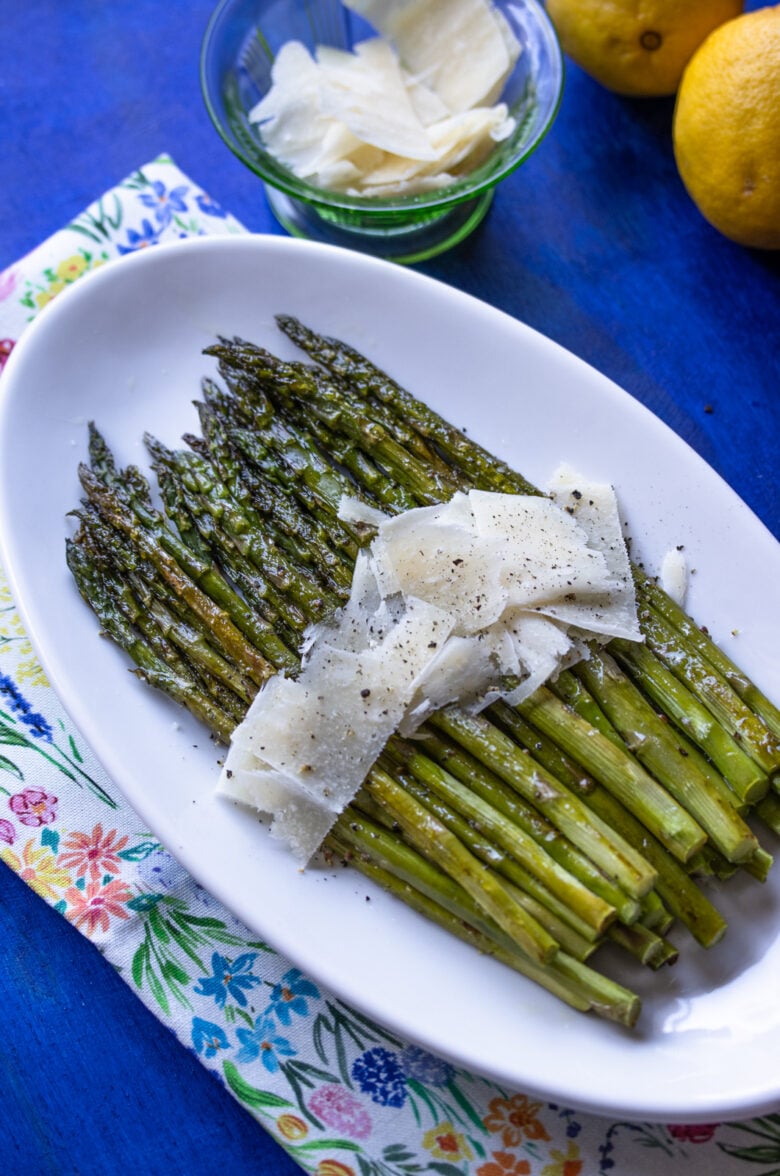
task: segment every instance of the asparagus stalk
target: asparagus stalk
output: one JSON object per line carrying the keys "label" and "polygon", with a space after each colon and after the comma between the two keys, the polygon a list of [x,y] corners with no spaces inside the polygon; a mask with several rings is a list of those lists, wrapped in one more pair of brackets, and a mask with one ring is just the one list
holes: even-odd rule
{"label": "asparagus stalk", "polygon": [[[717,793],[722,801],[744,814],[766,794],[771,782],[770,775],[758,762],[759,756],[752,758],[728,729],[719,721],[714,709],[708,710],[701,700],[707,691],[695,693],[690,687],[696,684],[675,675],[649,645],[615,638],[609,645],[609,651],[639,689],[658,709],[667,732],[666,741],[670,748],[675,741],[692,768],[705,776],[711,793]],[[656,722],[655,731],[663,738],[663,731]],[[608,678],[616,677],[613,667]],[[706,818],[701,822],[710,829]],[[729,849],[725,848],[726,857],[731,855]],[[728,838],[736,836],[733,829]]]}
{"label": "asparagus stalk", "polygon": [[[526,936],[525,945],[543,960],[558,950],[558,945],[552,936],[540,926],[529,912],[527,902],[520,900],[520,895],[505,883],[499,883],[494,892],[487,890],[488,907],[495,903],[495,909],[499,911],[507,926],[517,938],[524,930]],[[183,687],[180,694],[194,710],[196,705],[192,682],[187,682],[186,691]],[[454,839],[451,848],[454,852],[456,861],[464,862],[464,851]],[[208,713],[208,719],[223,735],[225,728],[214,722],[214,713]],[[484,883],[478,890],[482,903],[486,903],[486,889]],[[136,540],[136,533],[134,528],[125,531],[130,540]],[[396,804],[402,795],[400,788],[395,796]],[[519,915],[519,911],[524,911],[524,917]],[[149,556],[148,550],[144,550],[144,555]]]}
{"label": "asparagus stalk", "polygon": [[[593,862],[535,809],[482,763],[459,746],[426,729],[421,744],[427,756],[443,767],[477,797],[488,803],[509,821],[538,842],[565,873],[574,877],[593,895],[601,899],[604,910],[615,909],[619,917],[626,923],[634,922],[641,915],[641,905],[596,867]],[[403,762],[408,750],[404,744],[398,759]],[[395,752],[399,744],[394,742],[391,749]]]}
{"label": "asparagus stalk", "polygon": [[[694,823],[687,819],[683,813],[682,818],[684,820],[688,820],[689,828],[693,835],[694,836],[699,839],[700,844],[703,839],[703,835],[700,830],[694,828]],[[662,821],[662,825],[668,825],[669,821]],[[273,396],[273,392],[270,392],[271,396]]]}
{"label": "asparagus stalk", "polygon": [[228,579],[235,585],[247,602],[268,625],[268,631],[256,640],[261,651],[276,668],[296,672],[300,661],[295,652],[308,620],[297,605],[278,591],[256,566],[252,564],[219,526],[212,514],[202,509],[196,497],[187,492],[177,477],[169,468],[161,466],[157,473],[167,512],[183,541],[202,559],[218,563]]}
{"label": "asparagus stalk", "polygon": [[674,925],[675,917],[665,904],[656,890],[650,892],[643,901],[643,909],[639,924],[661,935],[665,935]]}
{"label": "asparagus stalk", "polygon": [[356,487],[346,476],[344,472],[335,468],[312,443],[287,424],[275,422],[273,427],[256,427],[252,430],[236,429],[231,434],[231,439],[250,465],[264,474],[271,480],[287,488],[304,504],[308,502],[313,512],[324,512],[320,517],[337,517],[342,496],[355,493]]}
{"label": "asparagus stalk", "polygon": [[774,859],[773,855],[762,847],[760,845],[753,855],[746,862],[742,864],[744,869],[756,880],[760,882],[766,882],[768,878]]}
{"label": "asparagus stalk", "polygon": [[777,793],[771,792],[756,805],[756,813],[773,832],[780,836],[780,797]]}
{"label": "asparagus stalk", "polygon": [[641,598],[658,611],[679,633],[686,643],[697,651],[728,683],[739,696],[764,722],[776,737],[780,738],[780,711],[711,638],[706,630],[698,627],[686,613],[641,569],[636,569],[634,575]]}
{"label": "asparagus stalk", "polygon": [[503,883],[452,834],[450,830],[412,797],[385,770],[375,767],[370,770],[365,787],[397,820],[411,844],[425,855],[433,844],[436,859],[442,870],[466,889],[484,912],[492,918],[528,957],[538,963],[549,962],[558,951],[558,945],[552,937],[512,896]]}
{"label": "asparagus stalk", "polygon": [[690,646],[686,646],[678,631],[654,608],[644,605],[640,611],[641,623],[649,648],[658,655],[675,676],[691,689],[724,728],[770,778],[780,774],[780,742],[757,714],[748,707],[720,673]]}
{"label": "asparagus stalk", "polygon": [[[593,649],[590,657],[574,669],[600,704],[619,732],[630,745],[637,758],[669,791],[702,828],[728,861],[741,862],[752,856],[759,846],[756,837],[734,808],[729,790],[717,775],[710,775],[706,762],[699,762],[695,748],[682,736],[676,737],[607,653]],[[551,704],[556,708],[564,705],[550,694]]]}
{"label": "asparagus stalk", "polygon": [[[81,523],[78,539],[80,546],[102,576],[106,590],[112,594],[115,604],[149,639],[153,649],[164,660],[172,662],[176,648],[185,656],[192,668],[204,675],[214,694],[219,682],[228,693],[228,710],[239,720],[257,692],[257,686],[240,667],[213,646],[209,628],[178,598],[172,595],[153,567],[141,559],[123,537],[108,526],[94,509],[87,506],[77,514]],[[175,667],[180,668],[180,658]]]}
{"label": "asparagus stalk", "polygon": [[500,943],[495,936],[484,935],[465,920],[465,913],[454,915],[441,904],[433,901],[418,889],[398,879],[366,857],[351,852],[348,847],[332,836],[328,841],[332,851],[431,921],[441,926],[452,934],[524,975],[578,1011],[591,1012],[629,1027],[635,1026],[642,1005],[635,994],[561,952],[546,966],[536,965],[516,949],[512,950]]}
{"label": "asparagus stalk", "polygon": [[[422,803],[478,858],[518,890],[535,901],[557,925],[565,924],[579,943],[589,947],[575,950],[540,917],[540,921],[567,950],[583,959],[595,948],[602,935],[599,917],[587,922],[582,919],[517,862],[471,826],[467,820],[415,781],[396,773],[395,778],[418,800]],[[349,810],[350,816],[357,812],[390,831],[394,837],[403,839],[403,830],[386,809],[362,788],[352,802]]]}
{"label": "asparagus stalk", "polygon": [[94,474],[106,485],[111,487],[128,503],[135,501],[149,510],[153,510],[151,488],[148,481],[137,467],[129,466],[122,470],[118,468],[114,457],[94,421],[89,421],[88,426],[88,443],[89,465]]}
{"label": "asparagus stalk", "polygon": [[639,899],[652,888],[657,876],[644,859],[567,788],[548,774],[510,740],[480,716],[470,716],[449,708],[431,717],[430,725],[454,739],[474,754],[540,811],[629,895]]}
{"label": "asparagus stalk", "polygon": [[681,805],[670,796],[635,760],[566,706],[545,686],[517,707],[521,714],[560,745],[571,756],[578,759],[589,773],[609,791],[631,812],[681,861],[686,862],[706,843],[706,833]]}
{"label": "asparagus stalk", "polygon": [[[262,388],[242,374],[241,365],[235,363],[235,346],[222,356],[223,372],[229,372],[233,392],[229,435],[210,414],[217,398],[211,389],[201,419],[208,440],[190,456],[202,459],[179,466],[179,458],[165,458],[184,483],[189,497],[182,500],[189,513],[196,504],[213,522],[210,542],[227,531],[233,545],[247,533],[244,528],[265,527],[275,535],[278,549],[286,552],[293,562],[310,568],[328,591],[339,579],[338,568],[348,568],[363,536],[338,523],[338,542],[329,543],[327,534],[315,524],[330,522],[343,492],[356,493],[354,478],[358,479],[358,494],[398,509],[382,487],[398,482],[421,503],[448,497],[453,488],[478,479],[508,480],[503,489],[521,490],[519,478],[467,441],[456,429],[436,425],[436,415],[431,413],[426,434],[410,410],[413,427],[398,422],[398,389],[384,396],[375,389],[381,385],[381,374],[366,364],[364,375],[374,381],[356,396],[303,365],[285,365],[262,356],[253,358],[266,364],[261,376]],[[144,480],[125,470],[120,474],[95,446],[93,463],[105,488],[114,492],[115,500],[85,489],[107,519],[138,545],[143,557],[154,563],[160,577],[172,588],[171,567],[154,561],[148,545],[158,542],[164,554],[172,555],[174,566],[181,552],[155,516]],[[649,893],[656,876],[651,854],[635,853],[628,842],[604,826],[589,845],[593,860],[620,880],[636,898]],[[476,733],[454,709],[435,719],[436,728],[461,741],[460,755],[469,747],[499,774],[513,759],[528,759],[493,723]],[[536,928],[519,919],[515,908],[519,906],[528,917],[529,907],[505,881],[496,889],[480,890],[482,903],[497,903],[496,910],[516,937],[528,936],[539,959],[554,955],[555,948],[537,937]],[[554,809],[568,836],[573,832],[572,814],[580,800],[573,792],[562,796],[560,779],[534,767],[529,776],[535,780],[536,794],[531,802]],[[407,813],[407,836],[423,836],[408,794],[397,780],[375,767],[369,783]],[[304,509],[299,515],[275,513],[269,484],[276,480],[287,495],[293,483],[295,497]],[[190,582],[222,592],[221,584],[207,578],[213,567],[201,549],[187,571]],[[472,803],[471,820],[479,812],[492,830],[500,825],[500,814],[479,797]],[[434,762],[415,750],[406,760],[407,767],[414,762],[418,776],[429,776]],[[303,613],[314,620],[340,596],[336,591],[330,601],[311,599]],[[457,840],[447,846],[456,862],[481,865],[473,855],[462,857],[464,846]],[[461,792],[454,777],[441,770],[433,772],[439,782],[444,778],[450,799]],[[578,970],[560,950],[555,956],[555,965],[571,978]],[[181,636],[178,647],[187,659],[195,659],[201,642],[199,635],[189,649]],[[757,876],[766,866],[766,858],[750,849],[750,867]],[[173,617],[158,604],[156,618],[164,627]],[[258,418],[261,440],[249,436],[246,426]],[[202,673],[212,690],[217,679],[203,660]],[[266,575],[269,553],[264,550],[255,561]],[[369,398],[372,410],[360,419],[359,405]],[[314,424],[307,427],[306,396],[310,398]],[[666,913],[647,900],[648,917]],[[127,507],[136,524],[141,525],[141,539],[129,525]],[[333,455],[351,472],[351,479],[333,465]],[[228,599],[224,614],[232,624],[234,600]],[[594,818],[584,809],[576,809],[578,816],[593,825]],[[655,946],[650,955],[660,958],[672,950]],[[621,745],[612,734],[602,737],[612,749]],[[273,400],[283,410],[284,422],[272,413]],[[218,649],[231,634],[228,629],[215,643]],[[180,528],[182,548],[194,555]],[[204,538],[203,530],[192,528],[189,536]],[[604,808],[603,788],[594,789]],[[238,550],[245,559],[248,550],[243,542]],[[711,927],[701,940],[715,937]],[[434,823],[433,828],[447,832],[446,826]],[[240,454],[243,462],[233,464],[233,456]],[[343,438],[337,445],[329,445],[333,437]],[[241,662],[231,652],[229,664]],[[513,833],[507,835],[514,845],[519,841]],[[608,796],[606,807],[615,802]],[[172,637],[175,625],[167,631]],[[287,587],[280,594],[289,596]]]}
{"label": "asparagus stalk", "polygon": [[[564,671],[550,687],[552,691],[592,725],[619,746],[624,746],[623,741],[596,701],[572,671]],[[736,867],[720,855],[709,843],[686,864],[686,869],[693,874],[726,878],[735,872]],[[759,847],[752,857],[745,860],[741,865],[751,872],[765,871],[765,852]],[[631,833],[626,830],[621,822],[628,815],[615,810],[611,816],[603,815],[622,829],[630,841]],[[735,796],[729,799],[739,813],[747,812],[749,807]],[[658,860],[657,853],[651,859],[660,873],[663,868],[663,862]],[[594,795],[590,802],[602,812],[602,799],[600,795],[598,806]],[[700,758],[701,768],[712,774],[713,769]],[[652,844],[654,851],[662,849],[653,839]],[[722,786],[724,782],[721,777],[718,783]],[[637,825],[637,836],[642,826]]]}
{"label": "asparagus stalk", "polygon": [[[158,450],[158,452],[158,458],[160,455]],[[171,462],[167,463],[170,464],[170,463]]]}
{"label": "asparagus stalk", "polygon": [[[525,923],[524,931],[525,937],[524,941],[525,947],[542,960],[557,950],[556,943],[547,931],[543,934],[532,917],[530,922],[519,915],[515,909],[517,898],[507,903],[507,894],[510,901],[513,897],[511,890],[507,892],[505,884],[494,884],[495,893],[489,897],[501,910],[502,904],[507,906],[509,914],[503,911],[502,916],[516,937],[519,935],[518,919],[521,927]],[[458,843],[453,839],[450,849],[454,854],[460,853],[462,859],[464,851],[460,849]],[[125,647],[132,649],[131,642],[124,640]],[[193,701],[194,695],[190,689],[189,702]],[[224,727],[220,725],[219,730],[224,735]],[[213,725],[213,715],[209,714],[209,718]],[[191,688],[194,683],[188,683]],[[234,715],[234,721],[238,721]]]}
{"label": "asparagus stalk", "polygon": [[607,933],[610,940],[636,958],[640,963],[656,969],[664,965],[676,962],[679,956],[679,949],[640,923],[627,927],[621,924],[615,924]]}
{"label": "asparagus stalk", "polygon": [[643,690],[662,712],[670,717],[677,725],[711,760],[736,796],[746,804],[755,804],[765,795],[769,787],[769,777],[690,691],[644,644],[615,639],[610,644],[610,651],[621,665],[642,682]]}
{"label": "asparagus stalk", "polygon": [[360,403],[350,396],[344,387],[329,383],[301,365],[287,364],[265,352],[243,346],[226,349],[223,343],[221,348],[209,348],[209,353],[219,355],[223,362],[253,373],[270,397],[286,405],[297,405],[333,432],[340,432],[369,454],[396,480],[406,487],[416,499],[441,501],[451,496],[457,488],[457,481],[446,467],[430,468],[410,455],[400,442],[379,421],[367,419]]}
{"label": "asparagus stalk", "polygon": [[[453,776],[425,755],[408,746],[401,751],[403,765],[422,784],[424,793],[430,792],[449,805],[480,833],[487,837],[501,850],[510,855],[581,919],[599,932],[615,917],[615,909],[586,888],[576,877],[563,869],[546,850],[542,843],[535,840],[478,795],[473,793]],[[395,768],[399,764],[390,753],[389,758]]]}
{"label": "asparagus stalk", "polygon": [[[691,863],[683,867],[655,837],[606,789],[593,783],[574,768],[567,768],[565,759],[556,756],[556,766],[552,772],[573,790],[584,793],[584,801],[604,821],[617,832],[644,857],[656,872],[656,886],[657,896],[674,918],[678,918],[702,946],[711,946],[722,937],[726,929],[726,922],[690,875]],[[505,706],[499,708],[519,746],[524,746],[531,756],[550,770],[549,762],[545,755],[545,736],[526,723],[516,710]],[[623,743],[588,694],[587,717],[608,738],[611,731],[621,747]],[[652,891],[642,902],[646,905],[652,897]]]}
{"label": "asparagus stalk", "polygon": [[[679,820],[687,824],[688,841],[683,853],[689,856],[705,841],[705,835],[686,814],[679,810],[678,816]],[[667,819],[667,814],[663,813],[655,826],[665,831],[666,836],[673,836],[666,831],[672,825]],[[661,790],[653,783],[652,788],[656,789],[656,796],[661,796]],[[620,777],[615,775],[616,787],[620,787]],[[268,394],[274,396],[273,390]],[[652,810],[652,804],[647,808]],[[685,831],[680,836],[685,836]]]}
{"label": "asparagus stalk", "polygon": [[[253,369],[261,381],[264,374],[274,380],[277,374],[285,374],[304,391],[312,381],[323,383],[336,390],[351,407],[364,409],[364,396],[356,397],[349,382],[331,374],[328,378],[322,365],[284,364],[269,352],[237,338],[231,341],[222,339],[219,353],[230,368],[232,358],[239,371],[244,367]],[[413,427],[397,417],[392,408],[385,405],[380,401],[373,401],[371,414],[372,418],[392,431],[400,443],[430,468],[435,469],[446,478],[450,476],[449,468],[436,451]]]}
{"label": "asparagus stalk", "polygon": [[[395,405],[396,419],[400,416],[399,406],[403,406],[404,416],[434,421],[447,433],[446,423],[396,385],[358,354],[338,341],[319,337],[288,316],[280,316],[279,323],[283,330],[306,351],[361,394],[370,414],[379,391],[385,405]],[[518,477],[512,478],[512,472],[477,446],[473,447],[458,434],[460,444],[452,451],[453,464],[460,469],[465,478],[492,488],[528,492],[534,489]],[[464,451],[469,452],[473,464],[469,467]],[[511,484],[505,484],[507,476]]]}
{"label": "asparagus stalk", "polygon": [[[414,470],[415,463],[413,457],[407,454],[406,470]],[[341,420],[339,415],[337,414],[331,417],[331,426],[335,422],[336,428],[340,427]],[[321,395],[329,396],[333,396],[336,394],[333,389],[331,389]],[[271,374],[271,367],[267,366],[267,370],[268,374]],[[371,442],[367,441],[368,445],[371,445]]]}
{"label": "asparagus stalk", "polygon": [[[190,662],[213,680],[221,683],[236,699],[236,714],[239,721],[257,693],[257,686],[236,667],[211,646],[199,629],[190,625],[180,617],[175,616],[160,600],[156,599],[144,584],[136,578],[130,582],[147,616],[152,619],[160,631]],[[144,617],[142,613],[137,622],[142,628]]]}
{"label": "asparagus stalk", "polygon": [[223,420],[209,403],[198,406],[203,434],[204,450],[218,470],[231,494],[245,509],[262,511],[266,526],[271,526],[279,541],[295,557],[299,551],[305,562],[313,560],[315,551],[323,566],[336,581],[348,587],[350,577],[344,577],[345,570],[355,562],[359,546],[351,536],[333,528],[299,504],[294,495],[280,494],[279,487],[256,470],[252,470],[243,458]]}
{"label": "asparagus stalk", "polygon": [[[240,702],[249,703],[256,692],[257,686],[241,675],[238,669],[209,646],[207,638],[208,629],[177,597],[171,598],[155,577],[151,565],[142,560],[120,533],[105,523],[89,501],[78,514],[81,521],[79,542],[102,573],[105,586],[109,585],[116,605],[147,639],[155,653],[186,675],[193,671],[210,692],[221,699],[229,713],[238,719],[242,713]],[[94,422],[89,422],[90,468],[128,504],[136,503],[153,511],[151,489],[147,480],[137,467],[130,466],[120,471]],[[164,603],[166,599],[174,605],[179,619],[174,619]],[[186,653],[189,657],[183,660],[175,654],[173,646]],[[266,640],[272,645],[276,639],[269,633]]]}
{"label": "asparagus stalk", "polygon": [[258,652],[258,648],[247,639],[246,633],[256,640],[267,630],[256,615],[231,588],[216,568],[197,558],[158,517],[136,506],[134,510],[129,509],[112,489],[101,483],[91,470],[82,465],[79,471],[80,480],[89,500],[105,520],[131,541],[189,607],[209,625],[237,663],[244,666],[250,677],[260,686],[274,673],[274,667]]}
{"label": "asparagus stalk", "polygon": [[146,442],[156,460],[178,474],[182,485],[220,525],[236,546],[251,562],[264,571],[279,593],[292,599],[307,615],[320,615],[336,606],[348,591],[349,583],[345,583],[340,562],[335,563],[340,583],[325,575],[321,554],[315,562],[311,551],[307,557],[309,568],[302,567],[278,545],[261,515],[251,507],[239,504],[220,479],[216,471],[199,455],[192,453],[175,454],[147,435]]}
{"label": "asparagus stalk", "polygon": [[326,423],[309,412],[304,401],[285,399],[283,403],[286,422],[309,436],[330,460],[335,461],[353,477],[358,485],[365,486],[378,503],[394,511],[410,509],[418,505],[418,501],[405,485],[388,478],[383,469],[360,448],[352,437],[347,437],[331,431]]}
{"label": "asparagus stalk", "polygon": [[319,336],[290,315],[278,315],[276,321],[281,330],[304,351],[368,400],[374,400],[392,407],[395,415],[412,424],[420,435],[434,443],[454,468],[462,470],[474,485],[484,485],[489,471],[491,488],[508,493],[536,493],[535,489],[513,470],[407,392],[356,351],[340,341]]}
{"label": "asparagus stalk", "polygon": [[196,680],[179,672],[152,650],[147,639],[142,638],[116,607],[112,596],[84,548],[77,541],[67,540],[66,545],[66,558],[81,595],[97,615],[103,631],[131,657],[145,681],[169,695],[173,700],[185,706],[221,740],[227,741],[235,725],[233,717],[225,713],[215,701],[198,688]]}
{"label": "asparagus stalk", "polygon": [[354,396],[344,381],[335,382],[327,379],[322,370],[296,363],[287,363],[262,350],[243,343],[231,347],[211,348],[227,364],[252,373],[271,399],[307,408],[332,431],[335,426],[359,445],[360,449],[373,456],[392,475],[404,471],[404,482],[411,493],[437,497],[439,501],[452,496],[457,484],[450,469],[426,448],[421,458],[408,448],[411,431],[403,424],[391,434],[386,426],[393,421],[393,413],[382,422],[381,415],[367,419],[360,397]]}
{"label": "asparagus stalk", "polygon": [[[352,810],[338,818],[333,833],[351,846],[354,851],[366,853],[385,869],[422,890],[431,898],[440,899],[445,878],[451,887],[459,885],[440,870],[428,856],[422,856],[404,840],[399,838],[397,823],[387,824],[385,812],[377,805],[379,819],[372,820],[366,809],[372,802],[370,797],[365,796],[360,811]],[[562,949],[583,962],[597,949],[598,941],[595,933],[585,937],[572,927],[570,922],[560,918],[544,903],[539,901],[524,889],[506,881],[505,885],[518,903],[549,932]],[[477,903],[471,900],[472,910],[471,921],[485,929],[497,926],[486,917]],[[436,880],[434,888],[425,882],[433,875]],[[448,828],[453,827],[446,821]]]}

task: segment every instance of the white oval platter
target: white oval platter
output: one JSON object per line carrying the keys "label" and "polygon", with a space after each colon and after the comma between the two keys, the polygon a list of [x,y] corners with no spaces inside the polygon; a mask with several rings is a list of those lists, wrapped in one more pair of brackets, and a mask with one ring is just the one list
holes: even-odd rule
{"label": "white oval platter", "polygon": [[343,250],[281,238],[252,236],[184,241],[123,258],[80,280],[41,313],[13,352],[0,385],[0,553],[22,616],[50,680],[79,728],[140,818],[195,877],[250,927],[333,992],[390,1028],[465,1067],[542,1098],[596,1113],[643,1120],[700,1122],[753,1115],[780,1106],[780,1001],[780,865],[767,885],[732,881],[717,899],[732,925],[722,944],[707,954],[683,935],[681,963],[657,974],[626,966],[620,977],[641,991],[646,1006],[633,1033],[571,1011],[510,971],[474,953],[347,870],[300,870],[251,815],[214,795],[220,752],[196,723],[127,672],[126,656],[98,636],[95,619],[80,599],[64,563],[64,541],[73,524],[65,515],[80,499],[76,464],[86,453],[86,422],[94,418],[121,461],[147,464],[141,438],[147,429],[172,446],[198,423],[192,402],[213,364],[200,353],[218,334],[242,335],[285,355],[293,352],[273,324],[276,312],[292,313],[317,330],[344,338],[538,484],[563,460],[616,486],[637,557],[654,569],[670,546],[683,544],[695,570],[689,606],[768,693],[780,698],[777,604],[780,547],[754,515],[689,447],[625,392],[557,345],[487,305],[412,271]]}

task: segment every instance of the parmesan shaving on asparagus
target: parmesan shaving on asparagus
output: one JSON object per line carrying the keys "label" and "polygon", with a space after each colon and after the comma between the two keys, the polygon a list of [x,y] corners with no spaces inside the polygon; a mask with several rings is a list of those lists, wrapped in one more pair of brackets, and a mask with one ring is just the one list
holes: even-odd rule
{"label": "parmesan shaving on asparagus", "polygon": [[447,504],[408,510],[392,518],[344,498],[339,515],[377,528],[371,547],[358,557],[349,602],[330,619],[309,628],[304,638],[302,671],[295,680],[278,674],[262,688],[233,736],[220,781],[220,792],[273,816],[272,833],[286,842],[303,864],[315,853],[337,816],[349,805],[393,732],[411,736],[428,715],[453,702],[475,714],[500,698],[519,704],[563,668],[586,656],[585,638],[640,640],[632,578],[612,488],[589,484],[565,467],[553,479],[551,498],[480,491],[457,492]]}

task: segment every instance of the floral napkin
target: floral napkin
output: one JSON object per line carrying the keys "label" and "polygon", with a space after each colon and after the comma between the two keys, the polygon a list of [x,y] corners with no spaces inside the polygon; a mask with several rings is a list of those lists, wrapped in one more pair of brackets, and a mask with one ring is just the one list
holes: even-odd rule
{"label": "floral napkin", "polygon": [[[660,1176],[683,1171],[698,1176],[780,1172],[780,1114],[746,1123],[711,1126],[670,1126],[608,1121],[544,1103],[476,1077],[391,1034],[339,1001],[256,938],[186,873],[140,821],[74,729],[34,657],[0,568],[0,859],[97,946],[136,993],[306,1171],[321,1176],[407,1176],[425,1171],[450,1176]],[[0,275],[0,369],[25,328],[43,306],[79,277],[114,257],[179,237],[246,231],[164,156],[129,177],[33,252]]]}

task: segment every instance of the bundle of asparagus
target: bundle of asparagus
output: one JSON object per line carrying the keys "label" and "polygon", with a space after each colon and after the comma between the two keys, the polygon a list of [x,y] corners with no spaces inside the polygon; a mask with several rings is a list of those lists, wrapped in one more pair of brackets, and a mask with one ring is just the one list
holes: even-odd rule
{"label": "bundle of asparagus", "polygon": [[[593,952],[609,942],[654,969],[678,958],[668,930],[678,922],[705,948],[721,939],[727,924],[699,883],[705,877],[727,878],[740,869],[764,881],[772,860],[751,825],[780,832],[780,712],[640,568],[634,569],[644,644],[614,639],[515,707],[499,701],[477,716],[451,706],[430,717],[413,742],[394,735],[322,847],[329,859],[348,862],[427,917],[538,983],[574,1007],[632,1026],[640,1011],[637,996],[593,966]],[[278,671],[296,674],[303,632],[348,600],[356,554],[371,536],[365,525],[341,521],[338,511],[344,494],[391,513],[448,500],[459,489],[538,493],[523,478],[456,429],[346,344],[318,335],[291,317],[278,316],[278,326],[309,358],[289,363],[246,341],[221,339],[206,352],[217,358],[220,382],[204,378],[198,408],[202,432],[184,437],[187,448],[171,450],[149,435],[146,440],[163,507],[137,467],[120,470],[96,426],[90,425],[89,464],[79,468],[84,497],[66,558],[82,595],[97,615],[104,632],[127,651],[139,676],[189,709],[226,743],[261,686]]]}

